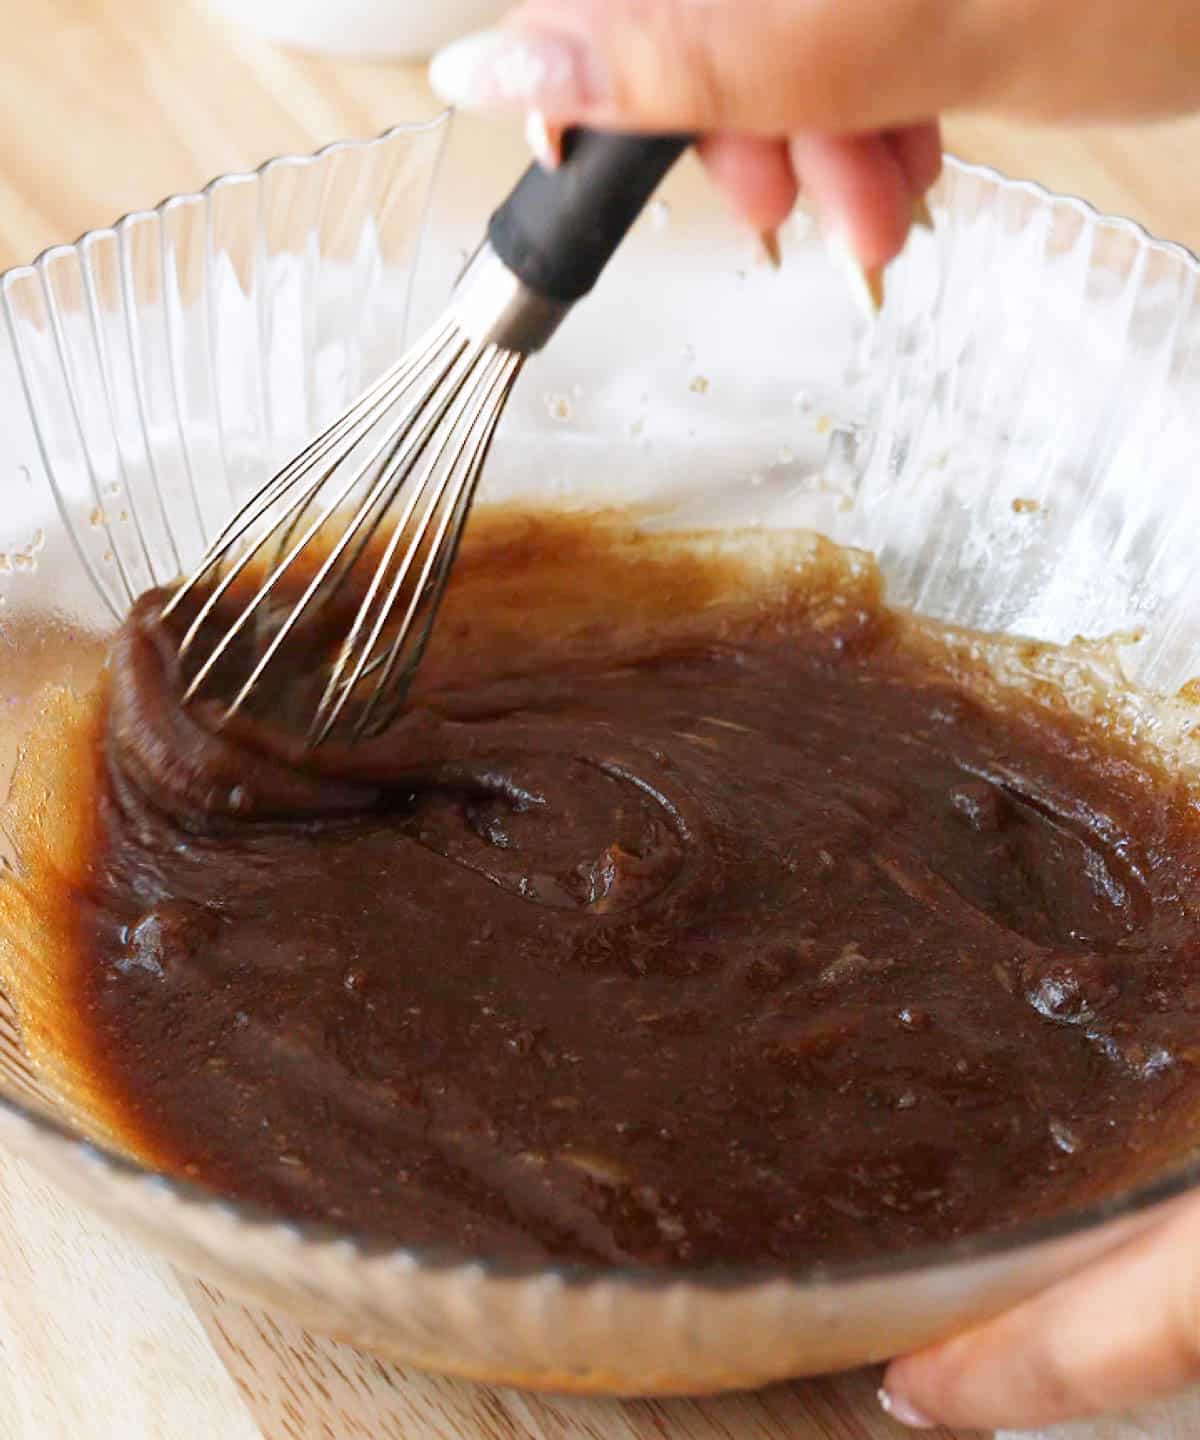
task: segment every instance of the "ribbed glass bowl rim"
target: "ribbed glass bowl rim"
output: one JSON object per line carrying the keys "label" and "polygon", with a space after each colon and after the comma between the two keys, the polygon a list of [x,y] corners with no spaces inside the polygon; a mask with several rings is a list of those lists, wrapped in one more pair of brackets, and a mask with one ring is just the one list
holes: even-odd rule
{"label": "ribbed glass bowl rim", "polygon": [[[622,1283],[645,1290],[672,1291],[681,1286],[716,1291],[783,1281],[792,1287],[848,1285],[998,1258],[1005,1254],[1069,1238],[1161,1205],[1200,1185],[1200,1156],[1169,1174],[1087,1206],[954,1241],[915,1246],[884,1257],[792,1267],[769,1264],[661,1270],[615,1266],[499,1260],[425,1247],[409,1247],[321,1222],[295,1221],[254,1203],[232,1199],[201,1184],[155,1171],[105,1146],[82,1138],[62,1121],[0,1093],[0,1115],[48,1143],[84,1176],[102,1169],[141,1188],[147,1203],[159,1203],[165,1194],[183,1207],[205,1209],[248,1235],[285,1237],[290,1246],[333,1247],[351,1261],[392,1260],[404,1269],[448,1270],[468,1268],[494,1279],[554,1279],[574,1285]],[[207,198],[224,186],[260,179],[281,167],[308,169],[339,153],[383,148],[398,137],[432,131],[452,120],[452,112],[442,111],[427,119],[395,125],[372,137],[337,140],[309,154],[284,154],[270,158],[252,170],[223,173],[195,192],[174,193],[152,208],[130,211],[110,225],[88,230],[73,243],[49,245],[31,262],[0,271],[0,292],[15,278],[40,268],[48,259],[86,247],[147,215],[165,215],[175,206]],[[1056,192],[1038,182],[1010,177],[996,168],[945,155],[945,172],[986,181],[999,195],[1023,195],[1054,208],[1072,211],[1088,224],[1118,230],[1200,277],[1200,256],[1180,243],[1162,240],[1134,219],[1104,212],[1078,196]]]}

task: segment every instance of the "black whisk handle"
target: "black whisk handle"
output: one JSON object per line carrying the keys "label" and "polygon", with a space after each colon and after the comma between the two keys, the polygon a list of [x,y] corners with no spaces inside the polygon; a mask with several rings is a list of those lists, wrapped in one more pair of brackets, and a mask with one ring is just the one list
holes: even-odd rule
{"label": "black whisk handle", "polygon": [[562,163],[552,172],[534,163],[490,221],[489,238],[492,248],[529,289],[550,300],[570,305],[587,294],[667,173],[691,144],[694,137],[679,135],[633,135],[577,129],[565,136]]}

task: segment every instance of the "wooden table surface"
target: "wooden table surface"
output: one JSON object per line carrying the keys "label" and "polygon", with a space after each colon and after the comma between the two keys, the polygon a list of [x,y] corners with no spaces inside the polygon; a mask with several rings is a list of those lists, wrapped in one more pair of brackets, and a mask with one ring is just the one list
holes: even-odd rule
{"label": "wooden table surface", "polygon": [[[763,1395],[699,1402],[552,1401],[410,1374],[305,1334],[287,1320],[255,1313],[170,1270],[62,1199],[17,1161],[0,1156],[0,1440],[238,1440],[372,1437],[573,1440],[882,1440],[902,1433],[880,1415],[874,1397],[877,1376],[860,1375],[778,1388]],[[378,64],[331,62],[282,52],[211,19],[186,0],[8,0],[0,50],[0,267],[26,261],[41,249],[175,192],[194,189],[219,172],[251,167],[274,153],[307,151],[338,137],[369,134],[436,108],[419,71]],[[1126,213],[1172,238],[1200,248],[1200,120],[1145,130],[1050,133],[979,120],[951,124],[947,141],[957,152],[1086,196],[1102,208]]]}

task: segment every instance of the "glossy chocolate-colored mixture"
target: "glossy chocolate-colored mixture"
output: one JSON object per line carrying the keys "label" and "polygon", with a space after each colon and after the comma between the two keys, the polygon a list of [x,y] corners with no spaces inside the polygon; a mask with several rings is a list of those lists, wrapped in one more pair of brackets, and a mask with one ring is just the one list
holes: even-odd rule
{"label": "glossy chocolate-colored mixture", "polygon": [[618,523],[513,518],[474,526],[418,699],[396,730],[354,752],[328,746],[299,768],[275,752],[264,722],[216,737],[203,707],[179,710],[172,647],[153,595],[139,603],[110,657],[105,729],[69,984],[86,1020],[87,1061],[134,1151],[233,1194],[405,1243],[509,1260],[563,1259],[660,1267],[834,1260],[963,1235],[1078,1202],[1141,1171],[1196,1098],[1200,828],[1183,792],[1101,727],[974,682],[969,643],[899,619],[882,606],[872,569],[795,539],[643,540]]}

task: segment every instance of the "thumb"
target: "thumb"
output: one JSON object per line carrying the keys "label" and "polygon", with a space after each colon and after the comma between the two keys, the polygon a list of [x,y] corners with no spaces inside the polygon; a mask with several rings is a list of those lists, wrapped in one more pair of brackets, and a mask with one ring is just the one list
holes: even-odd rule
{"label": "thumb", "polygon": [[[846,133],[894,127],[937,113],[977,94],[998,53],[982,33],[981,15],[991,15],[997,7],[968,0],[949,6],[938,0],[704,0],[526,0],[500,29],[479,32],[445,49],[433,62],[430,81],[445,101],[469,108],[504,106],[540,110],[553,120],[619,128],[781,135],[806,130]],[[895,56],[912,50],[913,36],[921,36],[921,64],[899,64]]]}
{"label": "thumb", "polygon": [[992,1321],[951,1341],[892,1363],[880,1398],[895,1418],[915,1426],[1007,1427],[1029,1429],[1125,1408],[1172,1393],[1200,1380],[1200,1204],[1192,1197],[1162,1221],[1090,1267]]}

